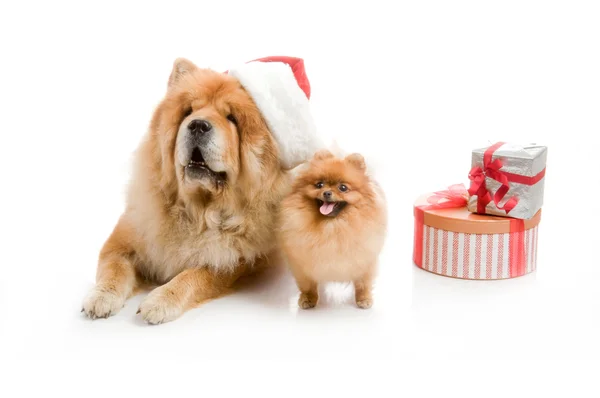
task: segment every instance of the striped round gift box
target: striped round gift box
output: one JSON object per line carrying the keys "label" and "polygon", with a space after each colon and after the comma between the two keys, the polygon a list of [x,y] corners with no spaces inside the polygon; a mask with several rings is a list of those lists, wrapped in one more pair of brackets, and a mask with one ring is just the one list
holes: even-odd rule
{"label": "striped round gift box", "polygon": [[536,270],[538,227],[541,217],[541,209],[532,219],[524,220],[470,213],[466,207],[437,209],[427,209],[426,196],[415,203],[415,222],[414,261],[417,266],[427,271],[450,277],[469,279],[502,279],[518,277]]}

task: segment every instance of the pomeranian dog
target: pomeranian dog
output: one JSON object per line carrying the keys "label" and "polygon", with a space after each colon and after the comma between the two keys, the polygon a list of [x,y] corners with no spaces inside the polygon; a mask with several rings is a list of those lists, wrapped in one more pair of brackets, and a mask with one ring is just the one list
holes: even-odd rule
{"label": "pomeranian dog", "polygon": [[318,300],[318,285],[327,282],[353,282],[355,289],[355,300],[358,307],[366,309],[373,305],[372,289],[377,267],[378,257],[384,243],[387,225],[387,209],[385,197],[380,187],[368,174],[363,156],[356,153],[343,158],[337,158],[330,151],[322,150],[317,153],[304,170],[300,171],[293,185],[291,193],[283,200],[279,220],[279,244],[300,290],[299,307],[305,309],[316,307]]}

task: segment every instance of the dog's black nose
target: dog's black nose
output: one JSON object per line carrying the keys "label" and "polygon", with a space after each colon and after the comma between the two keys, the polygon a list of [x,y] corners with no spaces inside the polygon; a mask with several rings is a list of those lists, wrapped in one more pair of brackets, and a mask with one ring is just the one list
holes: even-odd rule
{"label": "dog's black nose", "polygon": [[199,135],[203,134],[211,130],[212,126],[208,121],[195,119],[196,120],[193,120],[189,123],[188,128],[192,134]]}
{"label": "dog's black nose", "polygon": [[332,195],[332,192],[331,191],[327,191],[323,193],[324,198],[327,199],[331,199]]}

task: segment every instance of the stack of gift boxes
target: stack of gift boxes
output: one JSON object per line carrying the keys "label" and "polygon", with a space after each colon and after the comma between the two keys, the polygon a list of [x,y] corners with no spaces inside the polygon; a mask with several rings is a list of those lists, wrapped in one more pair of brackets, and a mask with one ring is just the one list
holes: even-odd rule
{"label": "stack of gift boxes", "polygon": [[486,280],[514,278],[533,272],[536,268],[537,256],[538,226],[540,222],[544,187],[547,147],[534,145],[522,146],[499,142],[487,148],[477,149],[472,152],[472,167],[469,174],[470,184],[468,190],[463,184],[451,186],[447,189],[419,197],[414,207],[415,223],[413,260],[416,265],[424,270],[449,277]]}

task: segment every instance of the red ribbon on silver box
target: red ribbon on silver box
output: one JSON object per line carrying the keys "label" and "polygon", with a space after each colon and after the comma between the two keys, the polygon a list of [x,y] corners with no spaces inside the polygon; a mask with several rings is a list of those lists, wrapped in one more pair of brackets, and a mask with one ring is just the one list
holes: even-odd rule
{"label": "red ribbon on silver box", "polygon": [[[486,208],[490,202],[493,202],[498,209],[504,211],[507,216],[519,203],[520,198],[516,196],[509,197],[507,201],[502,205],[500,203],[509,192],[510,188],[509,183],[515,183],[532,186],[539,182],[545,175],[545,166],[540,172],[533,176],[527,176],[508,172],[502,169],[505,163],[500,157],[493,159],[495,152],[506,143],[499,142],[489,147],[484,153],[483,158],[483,167],[477,165],[470,170],[469,177],[471,183],[468,191],[471,196],[477,195],[477,213],[486,214]],[[494,180],[500,183],[500,187],[496,191],[493,196],[486,184],[486,177]]]}

